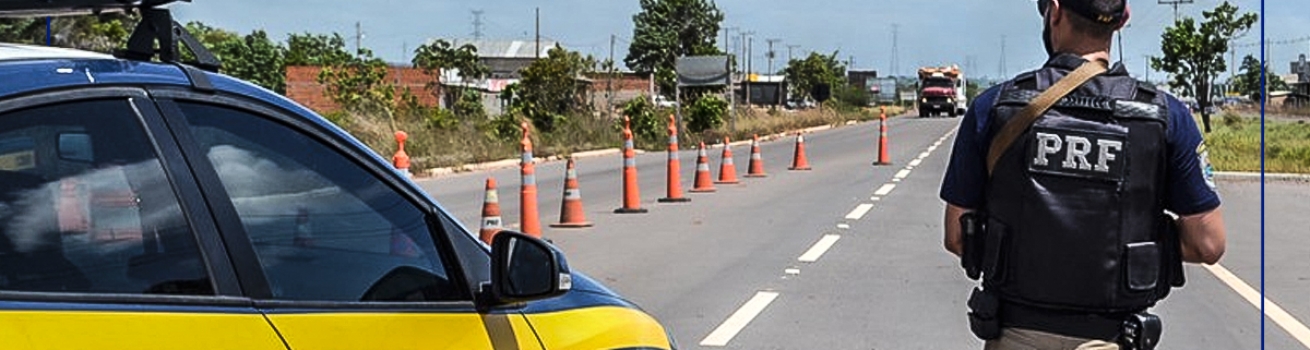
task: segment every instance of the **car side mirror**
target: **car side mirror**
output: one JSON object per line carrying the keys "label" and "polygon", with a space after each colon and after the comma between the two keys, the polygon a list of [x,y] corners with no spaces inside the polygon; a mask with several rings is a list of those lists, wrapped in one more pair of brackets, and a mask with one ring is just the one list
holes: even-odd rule
{"label": "car side mirror", "polygon": [[562,295],[572,287],[571,273],[562,253],[546,242],[519,232],[501,231],[495,235],[492,244],[492,280],[489,286],[491,302],[500,305],[543,299]]}

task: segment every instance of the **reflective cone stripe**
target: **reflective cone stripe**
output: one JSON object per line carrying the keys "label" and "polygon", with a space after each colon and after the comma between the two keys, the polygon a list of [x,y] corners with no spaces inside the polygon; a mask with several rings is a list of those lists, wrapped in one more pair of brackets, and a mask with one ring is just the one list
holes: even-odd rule
{"label": "reflective cone stripe", "polygon": [[561,207],[560,222],[549,226],[560,228],[580,228],[593,226],[592,223],[586,221],[577,176],[574,159],[570,158],[567,163],[566,172],[566,178]]}
{"label": "reflective cone stripe", "polygon": [[480,239],[487,244],[491,244],[493,238],[496,233],[500,232],[503,228],[499,203],[496,187],[497,183],[493,177],[486,180],[486,186],[480,233]]}
{"label": "reflective cone stripe", "polygon": [[613,212],[622,214],[635,213],[647,213],[646,209],[640,208],[640,197],[638,183],[638,176],[635,158],[635,151],[633,143],[633,135],[629,126],[630,119],[625,116],[625,126],[623,130],[624,141],[624,147],[623,154],[624,160],[623,179],[624,183],[623,191],[624,195],[623,202],[623,206]]}
{"label": "reflective cone stripe", "polygon": [[723,152],[721,158],[720,174],[716,184],[733,184],[740,183],[736,175],[736,171],[731,150],[730,140],[725,136],[724,141]]}
{"label": "reflective cone stripe", "polygon": [[669,136],[667,172],[666,174],[667,184],[667,196],[657,200],[663,203],[671,203],[688,202],[692,199],[683,196],[680,181],[680,166],[678,138],[676,123],[673,115],[670,115],[668,128]]}
{"label": "reflective cone stripe", "polygon": [[529,135],[528,123],[524,121],[521,125],[523,132],[523,137],[521,143],[522,148],[521,171],[521,183],[522,183],[520,200],[521,218],[520,228],[522,232],[539,239],[542,234],[539,216],[535,171],[532,151],[533,147]]}
{"label": "reflective cone stripe", "polygon": [[763,167],[763,162],[760,148],[758,135],[753,135],[752,146],[750,161],[748,167],[748,173],[745,177],[767,177]]}
{"label": "reflective cone stripe", "polygon": [[713,185],[709,162],[707,153],[705,149],[705,144],[701,142],[698,149],[697,168],[694,184],[694,188],[690,191],[696,193],[716,192],[716,190]]}
{"label": "reflective cone stripe", "polygon": [[891,164],[888,153],[887,144],[888,140],[885,110],[880,116],[880,127],[878,148],[879,152],[878,160],[873,165],[886,165]]}
{"label": "reflective cone stripe", "polygon": [[797,135],[794,157],[792,165],[789,169],[792,170],[811,170],[811,168],[806,157],[804,139],[803,135]]}

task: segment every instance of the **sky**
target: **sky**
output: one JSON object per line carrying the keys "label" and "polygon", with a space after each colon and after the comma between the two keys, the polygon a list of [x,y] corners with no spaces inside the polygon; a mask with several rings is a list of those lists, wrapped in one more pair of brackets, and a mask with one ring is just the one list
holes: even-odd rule
{"label": "sky", "polygon": [[[827,53],[838,52],[841,60],[853,60],[854,69],[873,69],[885,76],[895,65],[895,75],[911,75],[919,66],[957,64],[971,77],[1010,76],[1041,65],[1045,57],[1040,38],[1041,22],[1032,0],[713,0],[725,15],[723,27],[734,27],[729,44],[736,45],[742,31],[751,32],[754,71],[768,70],[767,39],[776,39],[773,70],[781,70],[789,53],[800,57],[812,51]],[[483,39],[530,40],[534,37],[534,10],[540,9],[542,39],[559,41],[567,48],[602,58],[609,57],[611,36],[615,37],[614,58],[621,63],[633,34],[632,16],[640,10],[639,0],[194,0],[172,6],[179,22],[197,21],[244,34],[260,28],[284,40],[289,33],[340,33],[354,48],[357,22],[362,33],[362,45],[390,62],[408,62],[414,48],[429,40],[439,38],[461,40],[471,39],[475,30],[473,11],[481,11]],[[1112,54],[1134,74],[1158,81],[1165,75],[1147,71],[1145,55],[1159,55],[1160,34],[1173,21],[1175,8],[1148,0],[1130,0],[1132,15],[1129,26],[1122,31],[1122,56],[1116,44]],[[1274,73],[1288,74],[1288,63],[1310,50],[1310,16],[1305,16],[1305,0],[1265,0],[1265,38],[1279,43],[1268,46]],[[1237,64],[1246,53],[1259,57],[1260,23],[1236,41]],[[1223,0],[1195,0],[1190,4],[1178,5],[1178,15],[1200,18],[1202,11],[1215,8]],[[1261,0],[1230,0],[1244,12],[1260,12]],[[722,30],[718,36],[720,48],[724,46]]]}

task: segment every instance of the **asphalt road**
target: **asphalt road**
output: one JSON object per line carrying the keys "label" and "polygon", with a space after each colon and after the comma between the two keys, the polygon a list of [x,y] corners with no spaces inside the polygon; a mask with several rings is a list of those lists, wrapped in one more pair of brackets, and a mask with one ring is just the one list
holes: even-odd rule
{"label": "asphalt road", "polygon": [[[656,199],[664,196],[666,155],[661,152],[638,156],[643,206],[651,211],[646,214],[612,214],[621,202],[620,155],[581,159],[578,168],[586,215],[595,228],[568,230],[545,227],[558,219],[565,163],[553,162],[536,165],[543,233],[565,251],[574,269],[584,271],[645,308],[671,330],[683,349],[952,349],[981,347],[967,329],[964,303],[972,284],[962,274],[956,259],[941,248],[942,202],[936,197],[958,119],[891,118],[888,123],[892,165],[875,167],[877,122],[806,134],[807,152],[814,171],[788,171],[794,145],[790,138],[762,144],[768,178],[742,180],[739,185],[718,185],[716,194],[686,194],[694,200],[684,204],[659,204]],[[1166,322],[1162,349],[1256,349],[1261,345],[1260,295],[1240,292],[1243,285],[1258,293],[1261,279],[1259,181],[1225,178],[1220,184],[1229,231],[1228,250],[1219,268],[1188,267],[1188,284],[1156,308]],[[1310,246],[1305,244],[1310,204],[1310,183],[1282,181],[1268,184],[1267,275],[1268,305],[1279,305],[1289,316],[1268,318],[1267,349],[1310,349],[1310,334],[1295,340],[1310,313],[1310,269],[1305,269]],[[418,181],[471,230],[477,231],[485,177],[494,176],[500,183],[501,206],[506,224],[518,223],[518,169],[501,169]],[[690,189],[696,152],[681,152],[683,189]],[[750,147],[733,147],[738,173],[745,175]],[[711,158],[717,175],[720,148],[713,148]],[[1234,278],[1220,279],[1229,270]]]}

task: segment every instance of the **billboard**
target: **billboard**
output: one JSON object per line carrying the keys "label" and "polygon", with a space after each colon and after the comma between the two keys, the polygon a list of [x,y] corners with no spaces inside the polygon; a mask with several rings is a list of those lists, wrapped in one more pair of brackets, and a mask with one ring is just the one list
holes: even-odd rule
{"label": "billboard", "polygon": [[676,59],[675,67],[678,78],[678,84],[681,86],[720,86],[727,85],[729,77],[728,66],[728,56],[693,56],[689,57],[680,57]]}

